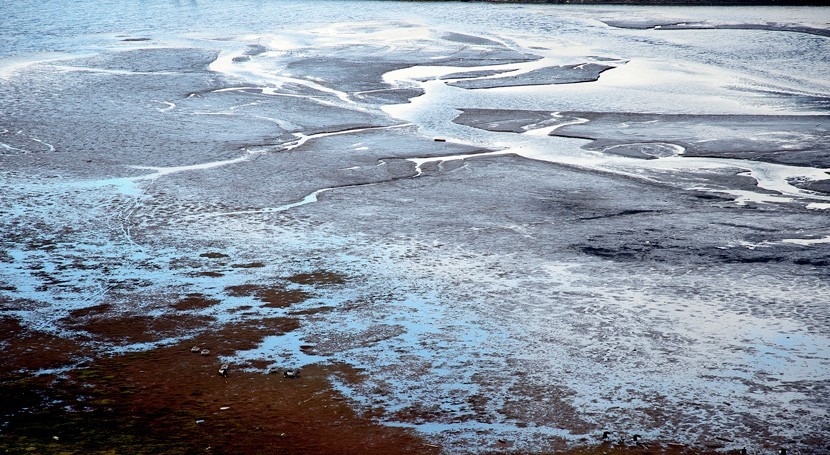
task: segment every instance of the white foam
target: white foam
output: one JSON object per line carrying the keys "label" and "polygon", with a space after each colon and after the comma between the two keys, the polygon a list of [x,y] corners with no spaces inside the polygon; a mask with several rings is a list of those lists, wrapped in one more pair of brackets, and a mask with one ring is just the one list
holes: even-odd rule
{"label": "white foam", "polygon": [[[515,134],[490,132],[454,124],[452,120],[459,114],[453,107],[505,108],[504,88],[471,90],[458,89],[447,85],[448,80],[438,80],[455,72],[517,68],[505,74],[521,74],[552,64],[549,59],[522,63],[473,67],[417,66],[387,72],[383,77],[385,82],[395,85],[418,84],[426,93],[408,103],[382,107],[385,112],[418,125],[424,135],[444,137],[460,143],[506,150],[524,157],[634,176],[642,170],[667,170],[686,171],[740,169],[756,180],[759,188],[768,191],[724,190],[713,186],[696,188],[728,193],[737,197],[736,203],[785,203],[807,197],[814,199],[830,199],[796,187],[789,182],[801,179],[822,180],[829,170],[745,160],[683,157],[685,150],[681,145],[665,143],[654,154],[659,160],[622,161],[618,156],[599,156],[595,153],[571,146],[572,140],[547,137],[552,132],[567,125],[585,123],[587,119],[576,119],[548,126],[530,125],[521,137]],[[733,101],[725,97],[729,92],[721,88],[725,81],[734,81],[742,77],[710,66],[690,63],[672,63],[650,60],[638,60],[604,73],[599,81],[592,83],[508,88],[509,93],[528,93],[544,101],[546,93],[584,92],[586,97],[599,96],[604,99],[618,97],[621,93],[604,93],[610,89],[624,90],[641,87],[650,91],[670,89],[672,98],[687,96],[693,98],[692,105],[679,101],[671,106],[682,105],[696,113],[711,113],[714,106],[722,112],[749,113],[744,106],[739,109],[730,106]],[[771,113],[768,107],[759,107],[753,113]],[[652,93],[644,98],[638,94],[638,99],[661,99]],[[537,104],[531,103],[521,109],[535,109]],[[484,79],[505,76],[501,74],[472,79]],[[678,82],[678,74],[691,83]],[[415,161],[419,171],[425,161]],[[717,100],[707,98],[707,93],[713,93]],[[553,111],[554,118],[561,115]]]}
{"label": "white foam", "polygon": [[506,154],[511,152],[502,150],[503,151],[498,151],[479,153],[467,154],[447,155],[435,157],[424,157],[406,158],[407,161],[413,162],[416,166],[416,172],[415,177],[420,177],[423,173],[423,166],[428,163],[438,162],[436,163],[451,161],[455,161],[488,156],[497,156]]}
{"label": "white foam", "polygon": [[802,239],[783,239],[782,242],[787,243],[795,244],[805,246],[809,246],[813,245],[830,243],[830,235],[822,238]]}
{"label": "white foam", "polygon": [[55,147],[53,145],[46,142],[42,140],[32,136],[28,137],[33,141],[39,143],[46,148],[45,152],[53,152],[55,151]]}
{"label": "white foam", "polygon": [[156,109],[160,112],[167,112],[175,108],[176,104],[172,102],[166,101],[155,101],[158,103],[167,105],[166,106],[166,107]]}
{"label": "white foam", "polygon": [[[24,154],[31,153],[31,151],[24,149],[12,146],[8,144],[0,142],[0,154],[7,155],[5,154],[10,154],[14,155],[19,154]],[[11,153],[1,153],[2,149]]]}
{"label": "white foam", "polygon": [[221,73],[231,78],[255,83],[253,87],[249,86],[219,89],[215,92],[238,90],[246,88],[262,89],[264,94],[279,94],[275,91],[287,84],[294,84],[305,87],[321,93],[331,95],[352,108],[361,109],[355,101],[351,99],[348,93],[331,88],[313,80],[292,77],[284,72],[286,68],[263,65],[257,58],[241,62],[233,62],[234,58],[243,55],[241,50],[231,51],[225,51],[221,52],[209,66],[210,71]]}

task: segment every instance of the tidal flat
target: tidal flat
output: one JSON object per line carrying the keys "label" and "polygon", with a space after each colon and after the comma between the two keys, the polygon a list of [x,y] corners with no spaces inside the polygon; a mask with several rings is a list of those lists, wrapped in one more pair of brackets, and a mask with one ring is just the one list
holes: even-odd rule
{"label": "tidal flat", "polygon": [[827,8],[690,8],[344,1],[228,2],[217,5],[150,0],[141,10],[105,2],[102,7],[13,0],[0,39],[0,195],[0,344],[5,366],[0,374],[0,451],[7,453],[556,453],[830,453],[830,160]]}

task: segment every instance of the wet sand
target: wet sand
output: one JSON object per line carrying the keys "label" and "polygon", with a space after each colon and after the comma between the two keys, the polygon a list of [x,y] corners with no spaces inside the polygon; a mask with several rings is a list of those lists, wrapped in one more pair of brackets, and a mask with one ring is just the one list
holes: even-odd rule
{"label": "wet sand", "polygon": [[[4,338],[4,366],[1,415],[3,426],[0,448],[5,453],[110,453],[113,449],[125,453],[369,453],[436,453],[440,450],[408,431],[386,427],[373,421],[371,409],[357,414],[346,399],[331,388],[329,376],[359,381],[360,373],[344,365],[313,365],[303,368],[296,379],[284,377],[284,371],[264,371],[259,364],[232,364],[225,378],[218,371],[222,363],[217,356],[233,354],[235,350],[254,347],[264,334],[293,329],[297,321],[286,319],[225,326],[218,329],[197,324],[186,328],[188,332],[200,331],[204,333],[177,344],[129,354],[85,357],[89,353],[68,340],[25,331],[6,331]],[[117,335],[132,339],[143,339],[147,333],[134,321],[125,321],[132,329],[116,328]],[[69,369],[58,374],[22,375],[17,371],[44,367]],[[191,352],[192,344],[211,351],[209,356]],[[93,333],[102,333],[100,326],[82,327]],[[13,322],[4,319],[4,329]]]}

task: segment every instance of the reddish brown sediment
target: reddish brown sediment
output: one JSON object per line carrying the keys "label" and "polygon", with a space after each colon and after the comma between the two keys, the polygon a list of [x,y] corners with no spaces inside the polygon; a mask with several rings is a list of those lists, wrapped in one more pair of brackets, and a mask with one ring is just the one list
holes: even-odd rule
{"label": "reddish brown sediment", "polygon": [[346,282],[347,277],[339,273],[328,271],[314,271],[314,272],[298,274],[288,278],[289,281],[299,284],[312,285],[331,285],[342,284]]}
{"label": "reddish brown sediment", "polygon": [[35,371],[44,369],[57,368],[72,363],[75,359],[90,355],[91,351],[75,341],[58,337],[42,332],[25,328],[16,319],[9,317],[0,317],[0,350],[2,354],[4,367],[0,371],[0,377],[17,375],[19,371]]}
{"label": "reddish brown sediment", "polygon": [[263,262],[252,262],[250,263],[244,263],[232,264],[231,267],[236,268],[261,268],[266,266]]}
{"label": "reddish brown sediment", "polygon": [[[332,388],[328,377],[355,378],[354,372],[345,365],[311,365],[303,368],[298,379],[285,378],[279,369],[268,375],[263,369],[267,363],[254,361],[247,365],[230,365],[227,378],[219,374],[220,356],[255,347],[263,337],[296,329],[299,325],[295,319],[271,318],[247,323],[231,324],[213,331],[207,331],[188,341],[143,352],[96,358],[61,375],[2,374],[0,451],[11,453],[108,453],[111,449],[130,453],[339,453],[437,453],[438,447],[429,446],[410,431],[384,426],[371,420],[370,413],[358,416],[346,399]],[[4,318],[1,323],[5,331],[4,352],[17,353],[30,349],[31,342],[59,349],[60,356],[49,361],[42,355],[18,355],[9,358],[15,370],[63,365],[88,352],[70,341],[25,330],[14,319]],[[141,339],[142,327],[133,324],[136,333],[126,334],[131,339]],[[211,350],[208,356],[190,351],[194,345]],[[31,363],[32,358],[42,359],[39,363]]]}
{"label": "reddish brown sediment", "polygon": [[271,307],[276,308],[289,307],[297,303],[300,303],[312,297],[312,294],[302,290],[296,289],[286,289],[253,284],[229,286],[225,290],[232,296],[252,296],[265,303],[264,307]]}
{"label": "reddish brown sediment", "polygon": [[112,304],[106,303],[77,309],[69,312],[70,318],[82,318],[94,315],[99,315],[104,314],[112,310]]}
{"label": "reddish brown sediment", "polygon": [[215,277],[213,278],[225,276],[222,272],[211,271],[204,271],[196,273],[192,275],[196,276]]}
{"label": "reddish brown sediment", "polygon": [[229,256],[223,253],[219,252],[208,252],[200,254],[200,258],[201,257],[212,259],[228,258]]}
{"label": "reddish brown sediment", "polygon": [[65,327],[87,333],[92,340],[98,341],[138,343],[158,341],[204,327],[212,322],[214,318],[207,316],[198,316],[182,314],[166,317],[159,317],[131,314],[120,314],[104,313],[102,314],[94,314],[79,318],[68,317],[61,320]]}
{"label": "reddish brown sediment", "polygon": [[210,298],[198,293],[191,293],[171,305],[172,308],[182,311],[205,309],[221,303],[219,300]]}

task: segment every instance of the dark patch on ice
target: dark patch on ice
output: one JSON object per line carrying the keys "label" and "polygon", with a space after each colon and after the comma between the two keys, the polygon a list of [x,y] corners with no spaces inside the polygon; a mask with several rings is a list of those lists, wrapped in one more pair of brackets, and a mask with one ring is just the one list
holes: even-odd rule
{"label": "dark patch on ice", "polygon": [[513,71],[516,69],[501,69],[499,70],[484,70],[463,72],[453,73],[443,76],[439,78],[440,80],[455,79],[477,78],[491,76],[507,72]]}
{"label": "dark patch on ice", "polygon": [[789,183],[799,188],[820,193],[826,193],[830,194],[830,179],[824,180],[812,181],[814,180],[802,180],[790,180]]}
{"label": "dark patch on ice", "polygon": [[764,89],[744,87],[730,87],[731,90],[750,93],[768,98],[779,98],[783,101],[789,103],[793,103],[803,107],[805,110],[822,111],[830,111],[830,97],[818,95],[808,95],[801,93],[796,93],[784,90]]}
{"label": "dark patch on ice", "polygon": [[313,295],[306,291],[295,289],[288,289],[276,286],[253,284],[242,285],[230,286],[225,289],[229,295],[238,297],[247,296],[253,297],[265,303],[264,307],[279,308],[285,308],[306,301]]}
{"label": "dark patch on ice", "polygon": [[324,305],[324,306],[294,311],[291,311],[289,314],[293,316],[314,315],[334,311],[338,307],[332,306],[328,306]]}
{"label": "dark patch on ice", "polygon": [[209,298],[202,294],[198,293],[190,293],[171,305],[174,309],[182,311],[193,310],[198,310],[208,308],[222,303],[217,299]]}
{"label": "dark patch on ice", "polygon": [[830,255],[826,256],[828,257],[822,258],[816,258],[808,257],[795,259],[793,262],[799,265],[808,265],[812,266],[823,267],[830,266]]}
{"label": "dark patch on ice", "polygon": [[500,43],[483,37],[477,36],[464,34],[451,32],[446,34],[441,37],[444,39],[450,41],[468,44],[478,45],[495,46],[504,46]]}
{"label": "dark patch on ice", "polygon": [[246,263],[242,263],[232,264],[231,267],[236,268],[261,268],[266,267],[264,263],[259,261],[255,261],[255,262]]}
{"label": "dark patch on ice", "polygon": [[328,271],[316,271],[312,272],[299,274],[289,277],[288,280],[294,283],[308,285],[338,285],[346,283],[348,278],[344,275],[336,272]]}
{"label": "dark patch on ice", "polygon": [[646,213],[656,213],[657,211],[653,210],[633,209],[631,210],[625,210],[617,213],[607,214],[596,216],[584,217],[578,219],[582,220],[594,220],[606,218],[635,215]]}
{"label": "dark patch on ice", "polygon": [[429,62],[430,65],[467,67],[493,65],[503,65],[528,62],[541,59],[543,57],[533,54],[521,52],[505,47],[482,50],[480,49],[466,49],[453,53],[452,57],[433,60]]}
{"label": "dark patch on ice", "polygon": [[789,263],[804,266],[824,266],[830,264],[830,249],[826,248],[817,248],[814,246],[810,248],[806,248],[796,245],[773,245],[765,247],[753,249],[744,247],[737,247],[719,250],[719,254],[715,252],[712,253],[720,256],[720,260],[727,263],[755,264],[772,263]]}
{"label": "dark patch on ice", "polygon": [[496,132],[509,132],[520,133],[525,131],[524,127],[553,119],[551,112],[523,110],[522,111],[514,110],[474,109],[460,109],[462,113],[452,121],[459,124]]}
{"label": "dark patch on ice", "polygon": [[192,275],[196,276],[200,276],[216,278],[224,276],[224,273],[215,271],[203,271],[201,272],[197,272]]}
{"label": "dark patch on ice", "polygon": [[605,20],[604,23],[612,27],[644,30],[648,29],[661,30],[703,30],[724,29],[778,31],[803,33],[826,37],[830,36],[830,30],[826,29],[799,25],[781,24],[776,23],[756,24],[747,23],[741,24],[714,24],[706,22],[668,22],[649,20]]}
{"label": "dark patch on ice", "polygon": [[688,244],[681,239],[672,237],[659,237],[646,241],[629,234],[620,236],[609,233],[603,235],[593,236],[583,243],[575,245],[578,250],[589,255],[620,262],[644,261],[657,262],[675,262],[681,257],[688,261],[705,263],[714,260],[718,262],[734,264],[791,264],[809,266],[820,266],[830,263],[830,249],[813,247],[808,248],[787,244],[772,244],[757,248],[738,246],[727,248],[701,245],[696,247]]}
{"label": "dark patch on ice", "polygon": [[258,44],[254,45],[248,45],[247,49],[244,51],[244,55],[249,56],[254,56],[259,55],[264,53],[268,50],[265,46]]}
{"label": "dark patch on ice", "polygon": [[547,67],[535,70],[520,75],[497,78],[466,80],[450,83],[450,85],[468,89],[477,89],[537,85],[564,84],[590,82],[598,80],[601,73],[616,67],[594,63]]}
{"label": "dark patch on ice", "polygon": [[208,252],[200,254],[200,257],[208,258],[213,259],[227,258],[230,257],[226,254],[219,252]]}
{"label": "dark patch on ice", "polygon": [[111,311],[113,307],[111,304],[99,304],[92,306],[78,309],[70,311],[69,314],[72,318],[81,318],[93,315],[105,314]]}
{"label": "dark patch on ice", "polygon": [[151,39],[146,37],[143,37],[139,38],[127,38],[120,40],[123,42],[142,42],[151,41]]}
{"label": "dark patch on ice", "polygon": [[136,49],[78,59],[71,62],[73,66],[96,68],[111,70],[139,72],[194,72],[206,70],[208,65],[216,59],[218,52],[204,49],[186,48],[163,48],[151,49]]}
{"label": "dark patch on ice", "polygon": [[398,69],[409,67],[410,63],[382,61],[361,61],[340,57],[310,57],[294,61],[287,65],[285,72],[294,77],[317,80],[324,86],[347,92],[358,92],[390,89],[395,88],[383,81],[383,74]]}
{"label": "dark patch on ice", "polygon": [[615,61],[621,60],[620,59],[612,57],[595,56],[591,55],[593,56],[587,56],[590,58],[597,61],[604,61],[608,62]]}
{"label": "dark patch on ice", "polygon": [[650,160],[658,159],[662,156],[670,156],[674,155],[668,150],[665,150],[669,144],[659,143],[653,143],[621,144],[605,150],[606,152],[610,154],[632,158]]}
{"label": "dark patch on ice", "polygon": [[[583,148],[637,158],[651,159],[669,153],[664,148],[674,145],[683,147],[683,156],[727,158],[753,160],[782,164],[823,168],[830,167],[830,115],[703,115],[587,112],[559,112],[558,122],[582,120],[586,122],[565,125],[552,132],[552,136],[592,140]],[[537,123],[554,113],[542,111],[467,109],[454,119],[455,123],[492,131],[524,132],[526,127]],[[824,184],[815,184],[815,191],[823,191]]]}
{"label": "dark patch on ice", "polygon": [[377,104],[400,104],[405,103],[414,98],[422,95],[425,93],[423,89],[419,88],[402,88],[398,89],[377,90],[365,93],[359,93],[354,95],[354,98],[360,99],[362,101]]}
{"label": "dark patch on ice", "polygon": [[749,115],[690,115],[573,112],[561,114],[567,117],[588,119],[586,123],[566,125],[551,134],[556,136],[586,138],[594,140],[586,148],[594,150],[605,150],[612,146],[649,142],[664,142],[681,146],[685,149],[683,155],[693,157],[711,157],[756,160],[781,164],[816,167],[830,167],[830,116],[821,115],[799,116],[773,115],[769,116]]}

